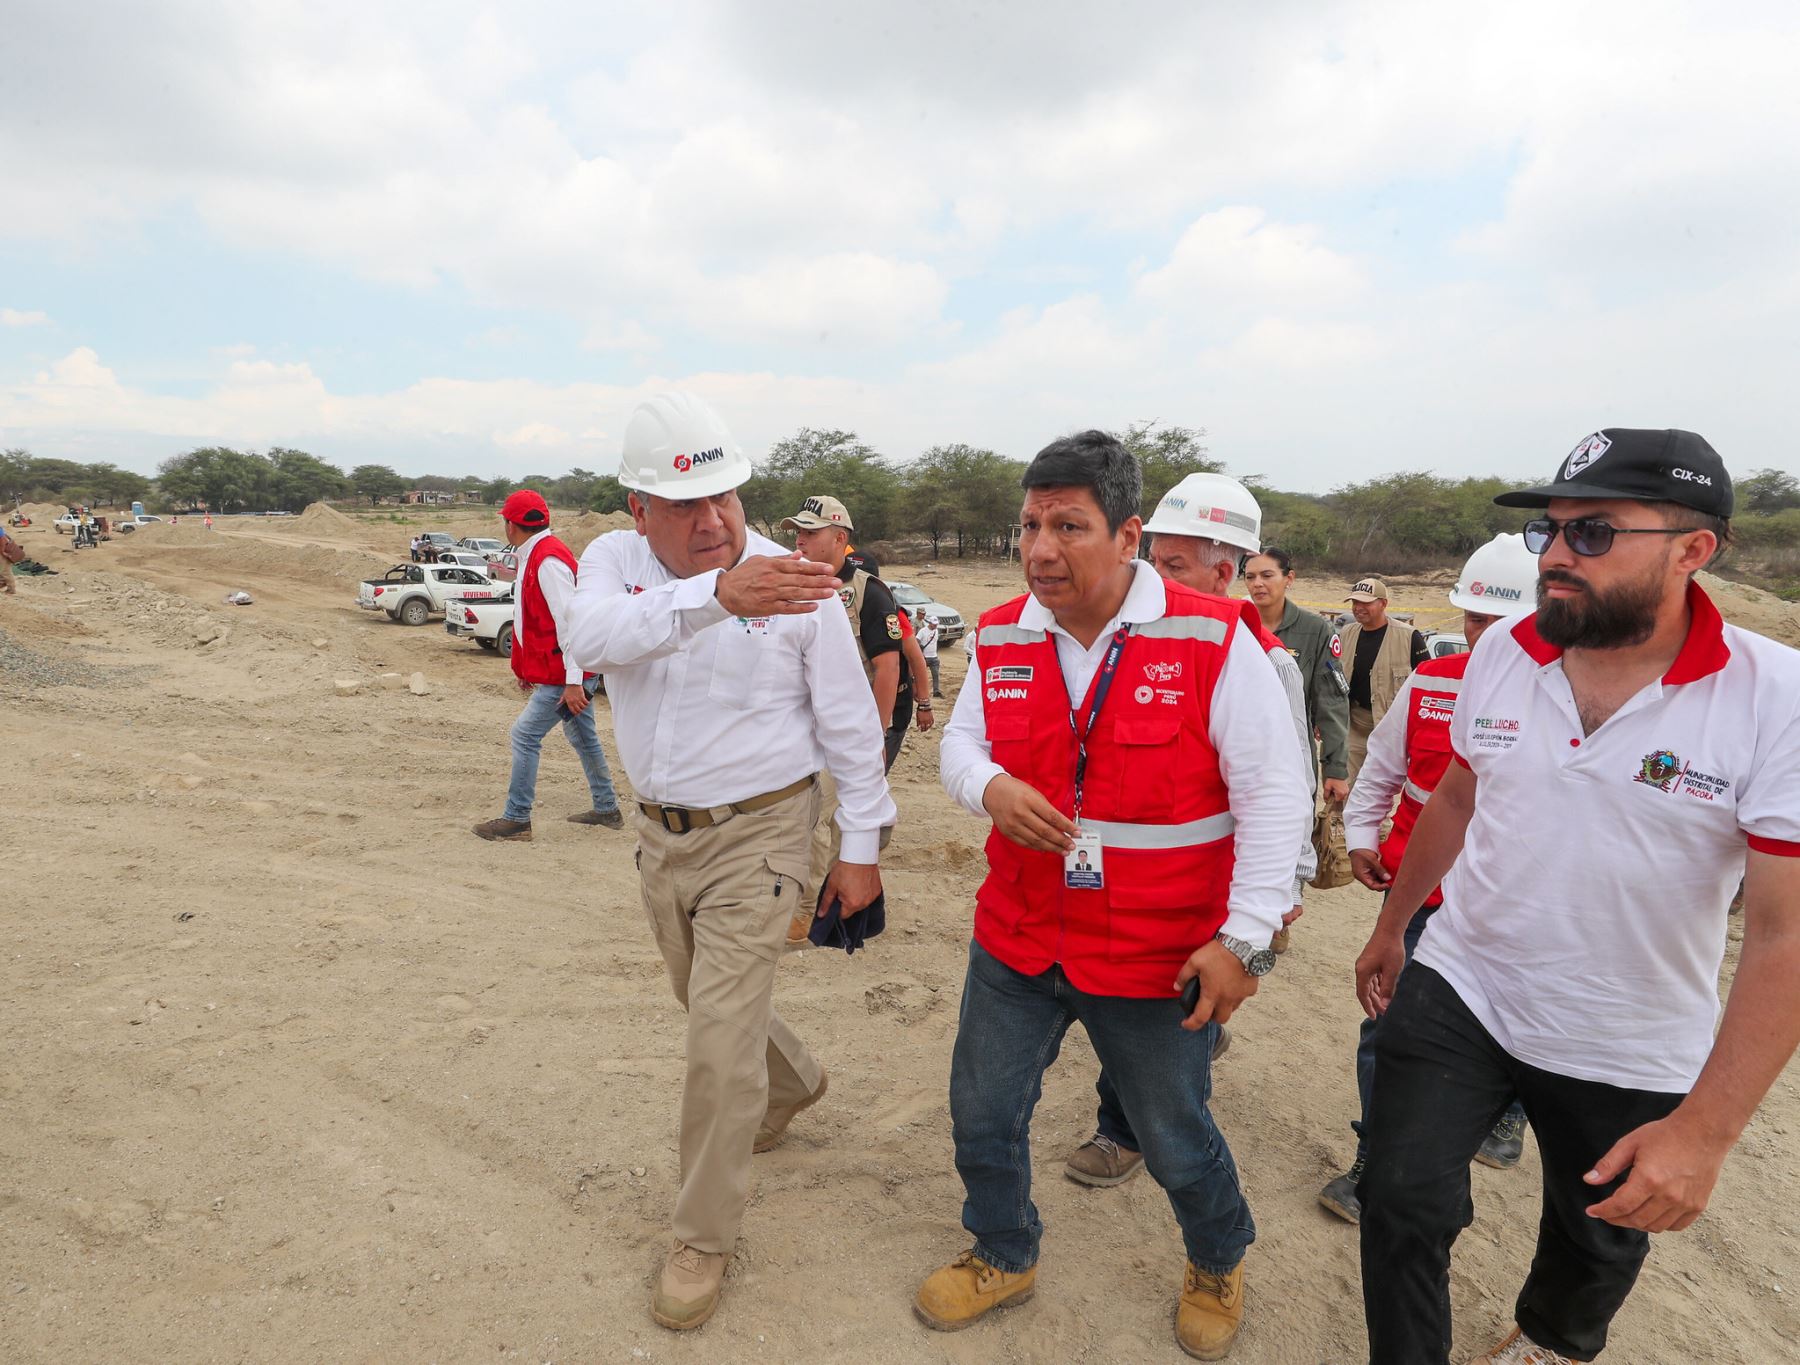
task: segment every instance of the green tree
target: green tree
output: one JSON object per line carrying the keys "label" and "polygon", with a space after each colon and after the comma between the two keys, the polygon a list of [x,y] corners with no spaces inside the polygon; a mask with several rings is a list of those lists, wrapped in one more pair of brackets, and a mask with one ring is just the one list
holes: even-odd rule
{"label": "green tree", "polygon": [[299,512],[312,503],[343,496],[350,483],[339,468],[305,452],[291,448],[275,447],[268,451],[266,458],[272,468],[270,492],[274,505],[281,510]]}
{"label": "green tree", "polygon": [[109,463],[97,463],[87,466],[85,483],[97,504],[109,507],[118,507],[145,496],[152,486],[148,478],[135,472],[123,470]]}
{"label": "green tree", "polygon": [[1800,506],[1800,481],[1793,473],[1773,468],[1764,468],[1737,482],[1735,489],[1737,515],[1769,515]]}
{"label": "green tree", "polygon": [[25,498],[29,486],[26,479],[26,472],[33,459],[29,451],[19,448],[11,448],[0,452],[0,498],[18,502]]}
{"label": "green tree", "polygon": [[382,498],[396,496],[408,490],[408,484],[389,466],[377,464],[365,464],[354,467],[348,476],[350,484],[358,495],[369,498],[371,506],[379,505]]}
{"label": "green tree", "polygon": [[1154,422],[1139,422],[1114,435],[1138,458],[1143,480],[1142,515],[1147,521],[1165,493],[1183,478],[1192,473],[1224,471],[1223,463],[1212,458],[1203,442],[1205,429],[1174,426],[1158,429]]}
{"label": "green tree", "polygon": [[757,467],[757,473],[738,490],[748,518],[772,536],[779,521],[795,511],[806,496],[821,494],[838,498],[850,512],[858,544],[889,538],[899,526],[896,517],[902,489],[897,471],[852,431],[802,428],[796,434],[776,443]]}
{"label": "green tree", "polygon": [[958,442],[933,446],[902,469],[908,515],[905,529],[922,531],[931,538],[934,557],[941,553],[942,538],[954,533],[960,558],[972,544],[984,549],[996,542],[1003,546],[1011,525],[1017,520],[1022,494],[1019,483],[1025,465],[991,451]]}
{"label": "green tree", "polygon": [[599,476],[594,480],[587,504],[593,511],[604,514],[628,510],[627,500],[629,492],[615,476]]}

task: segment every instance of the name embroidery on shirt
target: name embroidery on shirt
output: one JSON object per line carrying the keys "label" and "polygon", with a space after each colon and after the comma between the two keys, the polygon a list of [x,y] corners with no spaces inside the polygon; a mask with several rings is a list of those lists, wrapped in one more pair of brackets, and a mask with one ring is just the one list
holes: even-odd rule
{"label": "name embroidery on shirt", "polygon": [[1521,734],[1521,723],[1518,719],[1490,717],[1476,717],[1471,728],[1474,747],[1487,750],[1507,750],[1519,741]]}
{"label": "name embroidery on shirt", "polygon": [[1729,779],[1700,772],[1679,758],[1672,750],[1653,751],[1643,759],[1633,781],[1666,793],[1680,792],[1700,800],[1715,801],[1729,791],[1732,785]]}

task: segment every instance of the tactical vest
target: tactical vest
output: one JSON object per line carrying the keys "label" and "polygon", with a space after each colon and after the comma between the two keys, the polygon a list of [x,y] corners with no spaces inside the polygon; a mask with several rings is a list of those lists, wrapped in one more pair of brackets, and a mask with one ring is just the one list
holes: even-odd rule
{"label": "tactical vest", "polygon": [[[1371,661],[1369,679],[1372,714],[1377,723],[1386,712],[1413,671],[1411,662],[1414,628],[1390,617],[1375,659]],[[1341,636],[1346,674],[1354,667],[1356,644],[1362,632],[1360,625],[1350,624]]]}
{"label": "tactical vest", "polygon": [[867,584],[871,576],[866,570],[856,569],[837,591],[848,613],[852,631],[867,679],[873,684],[874,670],[863,641],[861,620]]}

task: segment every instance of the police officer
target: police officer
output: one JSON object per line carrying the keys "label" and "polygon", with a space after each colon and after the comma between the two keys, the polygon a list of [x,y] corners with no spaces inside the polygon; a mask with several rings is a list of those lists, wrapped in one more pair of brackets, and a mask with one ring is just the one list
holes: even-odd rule
{"label": "police officer", "polygon": [[604,674],[621,759],[632,782],[643,903],[678,1000],[688,1009],[687,1065],[680,1124],[681,1183],[673,1214],[675,1244],[652,1297],[653,1320],[675,1330],[699,1327],[713,1313],[746,1206],[752,1153],[779,1144],[793,1119],[826,1093],[826,1071],[771,1006],[776,967],[791,914],[817,901],[809,867],[809,844],[819,806],[818,773],[829,767],[838,785],[843,848],[822,889],[851,916],[879,895],[878,832],[897,818],[881,768],[879,725],[832,571],[747,530],[736,490],[753,471],[718,415],[692,394],[670,393],[640,404],[627,426],[620,472],[636,527],[598,537],[582,555],[568,648],[579,665]]}
{"label": "police officer", "polygon": [[1244,570],[1247,595],[1258,610],[1263,623],[1295,657],[1306,683],[1308,720],[1319,740],[1317,767],[1323,800],[1341,805],[1349,794],[1346,740],[1348,725],[1348,683],[1341,668],[1342,646],[1336,632],[1322,617],[1287,600],[1295,579],[1291,556],[1279,547],[1267,546],[1248,560]]}
{"label": "police officer", "polygon": [[[952,1066],[949,1103],[970,1248],[928,1277],[915,1296],[915,1312],[930,1328],[953,1331],[1033,1292],[1042,1227],[1030,1197],[1029,1124],[1044,1074],[1070,1024],[1081,1021],[1144,1148],[1146,1168],[1170,1196],[1188,1257],[1176,1318],[1176,1339],[1191,1355],[1221,1359],[1237,1332],[1243,1308],[1243,1255],[1255,1232],[1228,1148],[1207,1108],[1214,1034],[1276,961],[1266,947],[1290,907],[1296,848],[1310,819],[1303,767],[1275,672],[1237,607],[1163,580],[1139,559],[1141,477],[1134,457],[1112,436],[1092,430],[1051,443],[1026,468],[1021,547],[1029,592],[982,615],[976,649],[980,684],[962,688],[941,747],[943,785],[961,805],[992,820]],[[1186,1016],[1177,999],[1190,980],[1198,980],[1197,1004]]]}

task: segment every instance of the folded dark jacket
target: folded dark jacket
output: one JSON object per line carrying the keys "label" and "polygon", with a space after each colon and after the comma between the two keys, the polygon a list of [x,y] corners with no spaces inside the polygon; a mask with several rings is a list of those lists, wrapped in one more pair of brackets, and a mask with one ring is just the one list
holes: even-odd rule
{"label": "folded dark jacket", "polygon": [[879,895],[859,913],[846,918],[841,914],[841,902],[834,896],[823,917],[814,917],[808,937],[815,946],[841,949],[850,955],[865,945],[865,940],[880,935],[886,926],[884,893]]}

